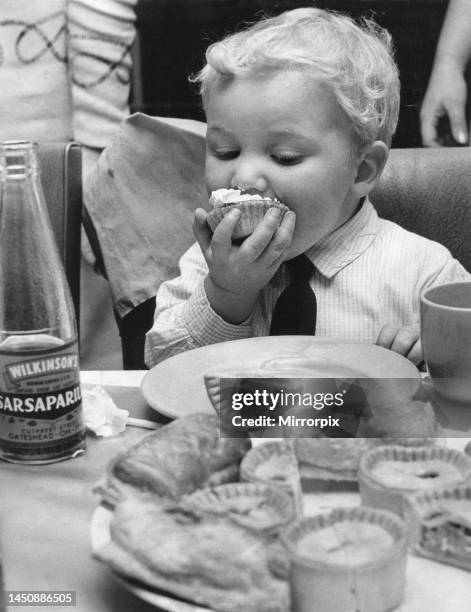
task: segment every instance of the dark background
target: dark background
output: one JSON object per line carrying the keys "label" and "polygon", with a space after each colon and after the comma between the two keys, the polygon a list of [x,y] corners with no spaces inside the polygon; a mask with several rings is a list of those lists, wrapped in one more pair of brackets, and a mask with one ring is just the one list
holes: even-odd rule
{"label": "dark background", "polygon": [[402,95],[399,125],[393,143],[395,147],[421,147],[418,112],[426,87],[439,34],[447,5],[446,0],[330,0],[307,1],[295,0],[139,0],[137,8],[137,24],[138,36],[134,52],[134,73],[131,109],[153,115],[183,117],[204,120],[199,98],[194,85],[189,83],[187,77],[202,67],[206,47],[245,22],[263,15],[273,15],[289,9],[305,6],[315,6],[344,12],[354,16],[364,15],[371,16],[391,33],[396,49],[396,59],[401,73]]}

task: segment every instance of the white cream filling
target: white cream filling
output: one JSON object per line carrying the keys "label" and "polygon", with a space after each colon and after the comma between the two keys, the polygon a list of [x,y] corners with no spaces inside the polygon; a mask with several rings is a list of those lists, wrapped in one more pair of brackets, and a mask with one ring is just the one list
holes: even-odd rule
{"label": "white cream filling", "polygon": [[214,207],[219,207],[236,202],[247,201],[257,201],[262,200],[279,202],[278,200],[262,196],[259,194],[252,194],[244,193],[239,189],[227,189],[223,188],[212,192],[208,202]]}

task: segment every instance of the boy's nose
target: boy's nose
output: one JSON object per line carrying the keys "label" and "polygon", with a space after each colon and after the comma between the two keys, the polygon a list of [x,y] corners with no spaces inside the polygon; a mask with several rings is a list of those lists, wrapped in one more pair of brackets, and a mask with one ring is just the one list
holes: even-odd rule
{"label": "boy's nose", "polygon": [[264,176],[257,172],[253,166],[247,164],[242,167],[237,168],[232,178],[230,187],[237,188],[246,190],[251,189],[255,189],[262,193],[266,192],[268,189],[268,183]]}

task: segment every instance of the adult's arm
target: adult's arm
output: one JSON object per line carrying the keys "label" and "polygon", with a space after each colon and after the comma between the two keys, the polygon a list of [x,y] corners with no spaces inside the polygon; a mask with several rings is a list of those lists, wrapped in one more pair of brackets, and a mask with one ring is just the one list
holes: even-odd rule
{"label": "adult's arm", "polygon": [[453,136],[458,143],[464,144],[469,141],[469,136],[465,113],[467,94],[467,87],[464,75],[468,62],[471,56],[471,0],[450,0],[447,12],[438,43],[431,75],[420,113],[422,139],[425,146],[440,146],[439,137],[437,127],[439,119],[444,116],[448,116]]}

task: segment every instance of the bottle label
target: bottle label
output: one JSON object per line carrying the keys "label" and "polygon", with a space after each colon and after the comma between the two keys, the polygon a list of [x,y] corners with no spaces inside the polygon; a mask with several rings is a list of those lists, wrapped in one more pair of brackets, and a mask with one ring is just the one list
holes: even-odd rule
{"label": "bottle label", "polygon": [[83,430],[79,375],[78,344],[75,340],[70,343],[52,346],[45,343],[44,348],[35,347],[33,351],[25,348],[4,346],[0,347],[0,444],[3,449],[13,448],[18,449],[25,446],[44,446],[51,449],[56,443],[76,434]]}

